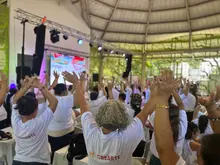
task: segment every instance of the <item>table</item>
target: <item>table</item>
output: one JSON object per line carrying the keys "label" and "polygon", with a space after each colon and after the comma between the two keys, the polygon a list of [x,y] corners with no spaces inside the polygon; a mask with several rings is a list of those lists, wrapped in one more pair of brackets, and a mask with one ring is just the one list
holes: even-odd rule
{"label": "table", "polygon": [[[68,146],[65,147],[55,152],[53,161],[53,165],[68,165],[68,162],[66,158],[67,153],[68,149]],[[87,165],[88,161],[88,157],[85,158],[81,160],[73,160],[73,165]]]}
{"label": "table", "polygon": [[[7,163],[8,165],[12,165],[13,160],[15,153],[15,141],[14,136],[13,139],[8,140],[4,141],[0,141],[0,154],[5,155],[6,157]],[[13,136],[13,130],[11,127],[9,127],[4,129],[1,131],[8,132],[12,133]]]}

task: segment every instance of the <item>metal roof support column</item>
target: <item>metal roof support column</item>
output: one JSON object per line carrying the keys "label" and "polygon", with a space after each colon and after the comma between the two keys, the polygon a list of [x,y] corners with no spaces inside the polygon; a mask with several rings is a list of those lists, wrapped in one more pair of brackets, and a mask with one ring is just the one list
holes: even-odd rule
{"label": "metal roof support column", "polygon": [[103,38],[105,34],[112,19],[114,13],[118,6],[119,0],[117,0],[111,14],[107,23],[105,27],[105,29],[103,33],[102,34],[100,39],[104,39]]}
{"label": "metal roof support column", "polygon": [[192,45],[191,46],[192,42],[192,30],[190,17],[190,13],[189,4],[188,0],[185,0],[186,7],[187,19],[189,27],[189,49],[191,49]]}
{"label": "metal roof support column", "polygon": [[85,0],[86,7],[86,11],[88,23],[89,27],[91,28],[90,14],[89,8],[89,4],[88,0]]}
{"label": "metal roof support column", "polygon": [[103,73],[104,67],[103,69],[104,63],[104,56],[102,50],[100,53],[100,59],[99,72],[99,81],[100,85],[102,83],[101,80],[102,82]]}
{"label": "metal roof support column", "polygon": [[146,55],[147,57],[146,50],[146,46],[145,44],[147,40],[149,25],[150,21],[150,17],[152,9],[153,4],[153,0],[149,0],[149,7],[148,12],[146,25],[145,29],[145,33],[143,41],[143,47],[142,62],[142,66],[141,77],[141,81],[142,85],[145,85],[145,81],[146,77],[145,73],[146,71]]}

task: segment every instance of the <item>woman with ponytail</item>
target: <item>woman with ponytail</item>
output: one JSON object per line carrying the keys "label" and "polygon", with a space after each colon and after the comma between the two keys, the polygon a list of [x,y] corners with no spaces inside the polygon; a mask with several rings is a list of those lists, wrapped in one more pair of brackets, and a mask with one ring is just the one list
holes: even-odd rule
{"label": "woman with ponytail", "polygon": [[[183,147],[184,143],[184,140],[187,129],[187,118],[186,113],[184,110],[184,106],[182,101],[180,97],[176,92],[177,91],[173,91],[173,96],[170,96],[170,98],[168,100],[169,119],[173,135],[173,139],[175,147],[175,151],[180,157],[182,154]],[[161,165],[158,152],[156,148],[155,136],[153,133],[152,142],[151,140],[150,150],[152,154],[152,156],[150,160],[150,165]],[[155,112],[151,115],[150,120],[150,122],[153,127],[154,125],[154,120]],[[176,100],[177,105],[174,105],[172,102],[174,96],[175,102]]]}
{"label": "woman with ponytail", "polygon": [[198,119],[194,119],[192,122],[194,123],[198,126],[200,134],[199,139],[200,139],[205,135],[209,135],[214,133],[209,121],[208,116],[204,115],[200,116]]}

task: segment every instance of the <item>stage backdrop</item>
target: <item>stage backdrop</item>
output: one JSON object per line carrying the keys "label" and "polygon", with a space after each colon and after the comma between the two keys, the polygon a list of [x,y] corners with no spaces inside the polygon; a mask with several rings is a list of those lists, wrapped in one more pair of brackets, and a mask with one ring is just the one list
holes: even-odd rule
{"label": "stage backdrop", "polygon": [[[81,72],[85,71],[85,59],[81,57],[75,56],[70,56],[56,53],[52,53],[50,56],[51,60],[50,58],[50,82],[51,84],[54,80],[53,72],[56,71],[61,75],[64,70],[65,71],[72,72],[74,71],[78,76]],[[64,80],[62,76],[60,76],[58,83],[64,83]],[[69,85],[71,84],[67,82],[67,85]]]}
{"label": "stage backdrop", "polygon": [[8,75],[9,61],[9,8],[4,6],[0,5],[0,70],[2,71]]}

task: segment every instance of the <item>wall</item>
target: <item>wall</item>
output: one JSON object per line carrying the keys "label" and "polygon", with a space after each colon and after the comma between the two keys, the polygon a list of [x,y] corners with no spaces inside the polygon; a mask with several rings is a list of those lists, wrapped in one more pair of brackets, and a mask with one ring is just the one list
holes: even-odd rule
{"label": "wall", "polygon": [[2,71],[6,74],[8,75],[9,65],[9,8],[0,4],[0,71]]}
{"label": "wall", "polygon": [[[18,8],[37,15],[42,17],[46,16],[48,20],[54,21],[85,33],[90,34],[90,29],[86,24],[81,17],[81,12],[79,9],[79,5],[72,5],[69,0],[63,0],[63,3],[59,5],[57,0],[9,0],[10,12],[10,36],[9,69],[10,73],[9,79],[10,83],[15,82],[16,78],[15,68],[17,65],[17,53],[21,53],[22,39],[22,26],[19,20],[15,19],[14,17],[16,14],[14,10]],[[82,46],[77,44],[77,39],[73,38],[69,38],[66,42],[61,35],[60,36],[60,42],[55,44],[51,43],[50,39],[50,35],[49,31],[47,31],[45,44],[53,45],[56,46],[68,49],[80,51],[89,53],[90,49],[88,43],[84,42]],[[25,54],[33,55],[35,51],[35,35],[33,31],[34,26],[28,23],[26,26],[25,50]],[[88,68],[88,61],[87,66]]]}

